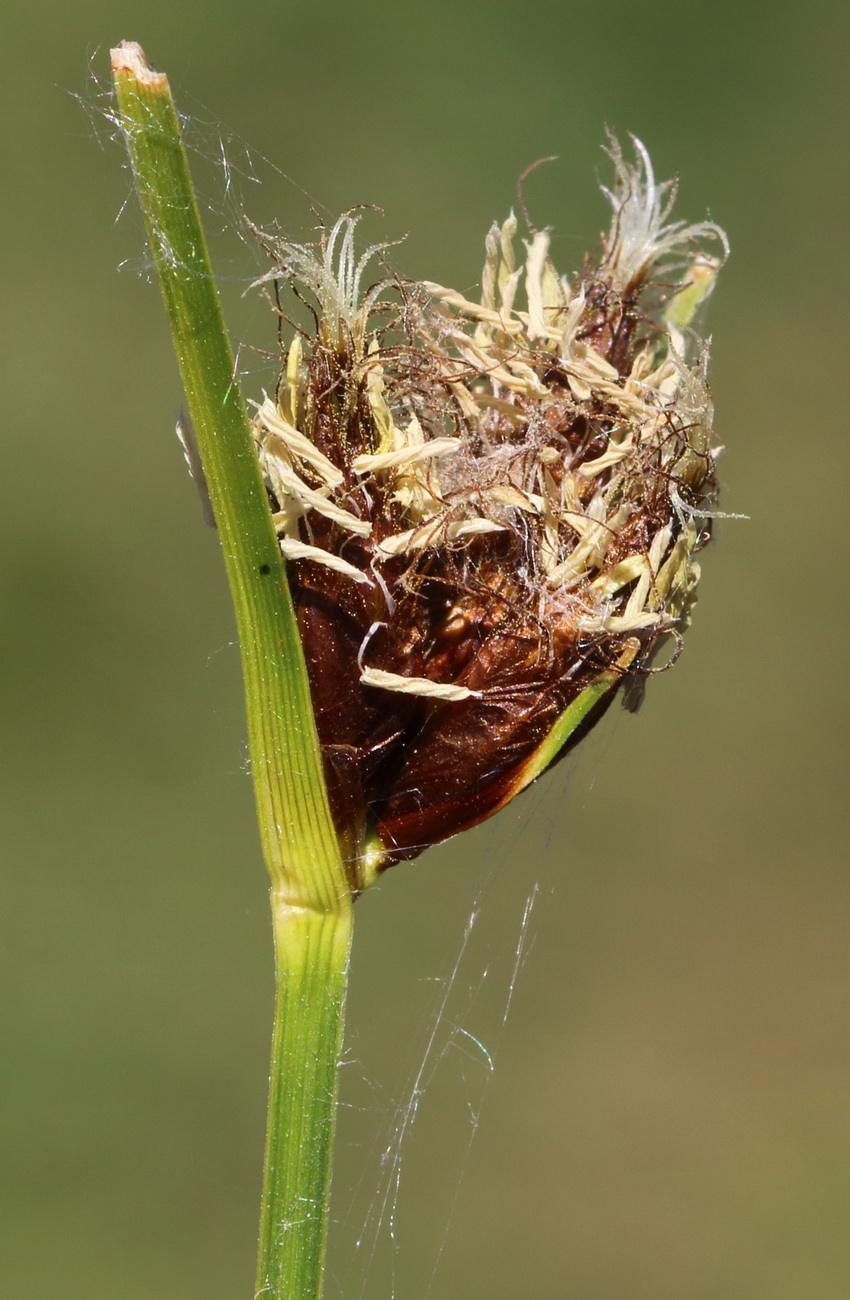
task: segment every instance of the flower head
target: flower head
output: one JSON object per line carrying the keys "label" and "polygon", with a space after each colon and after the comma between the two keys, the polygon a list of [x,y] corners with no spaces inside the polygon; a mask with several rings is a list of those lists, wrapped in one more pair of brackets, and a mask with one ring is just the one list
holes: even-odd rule
{"label": "flower head", "polygon": [[648,155],[638,140],[632,165],[612,138],[612,223],[598,256],[573,277],[558,274],[550,258],[548,231],[532,231],[519,252],[514,215],[488,232],[480,302],[433,282],[408,282],[388,272],[364,290],[365,270],[380,247],[355,255],[356,215],[342,217],[316,248],[264,236],[275,265],[269,275],[312,297],[317,324],[310,336],[295,335],[275,395],[259,405],[255,425],[258,451],[288,567],[303,640],[334,813],[359,888],[378,870],[491,815],[588,730],[622,685],[640,683],[660,642],[686,627],[699,573],[695,555],[708,538],[716,488],[706,347],[689,328],[695,311],[712,287],[720,261],[698,248],[708,238],[728,248],[719,226],[669,221],[676,186],[656,183]]}

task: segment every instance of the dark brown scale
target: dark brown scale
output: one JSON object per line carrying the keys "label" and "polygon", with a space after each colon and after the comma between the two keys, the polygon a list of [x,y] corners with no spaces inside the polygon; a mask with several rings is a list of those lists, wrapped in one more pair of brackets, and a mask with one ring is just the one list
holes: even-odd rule
{"label": "dark brown scale", "polygon": [[[372,623],[389,621],[381,590],[359,584],[309,560],[291,564],[293,594],[303,640],[335,821],[353,860],[364,823],[372,824],[388,847],[389,860],[413,856],[426,846],[490,815],[514,793],[522,764],[542,741],[565,706],[617,655],[615,646],[600,660],[599,649],[576,669],[575,634],[565,617],[546,630],[522,608],[527,593],[516,577],[524,558],[517,540],[504,534],[479,537],[466,546],[399,558],[381,566],[396,605],[390,628],[379,627],[365,646],[364,661],[372,667],[404,675],[461,683],[483,696],[450,704],[361,685],[358,654]],[[311,537],[322,548],[337,551],[342,540],[329,522],[310,511]],[[370,542],[348,538],[343,549],[345,559],[366,571],[370,556]]]}
{"label": "dark brown scale", "polygon": [[598,676],[601,667],[598,655],[567,677],[566,667],[575,668],[575,653],[562,652],[543,677],[535,658],[540,636],[515,628],[489,636],[463,677],[467,684],[478,683],[486,693],[483,697],[434,707],[424,726],[404,752],[391,789],[371,806],[370,816],[393,861],[415,856],[425,847],[491,816],[521,789],[523,768],[569,703]]}
{"label": "dark brown scale", "polygon": [[636,299],[632,297],[623,300],[618,320],[611,330],[610,341],[605,357],[621,376],[629,375],[633,363],[636,350],[636,332],[642,318],[636,307]]}

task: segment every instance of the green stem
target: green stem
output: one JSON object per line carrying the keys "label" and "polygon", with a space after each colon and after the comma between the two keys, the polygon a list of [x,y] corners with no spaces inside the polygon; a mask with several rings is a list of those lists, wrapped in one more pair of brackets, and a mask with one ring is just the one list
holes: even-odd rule
{"label": "green stem", "polygon": [[351,928],[351,905],[333,914],[291,910],[285,903],[274,909],[277,985],[273,1057],[256,1296],[276,1300],[320,1296],[330,1183],[332,1139]]}
{"label": "green stem", "polygon": [[351,924],[351,885],[332,823],[305,662],[281,554],[262,479],[210,263],[174,104],[166,76],[150,69],[139,46],[125,42],[111,53],[119,120],[127,142],[136,188],[160,282],[227,568],[241,648],[252,771],[263,852],[271,878],[278,981],[260,1263],[262,1294],[275,1300],[315,1300],[320,1295],[338,1059]]}
{"label": "green stem", "polygon": [[230,581],[242,655],[252,767],[264,853],[274,886],[288,893],[293,903],[329,909],[349,890],[329,811],[304,659],[281,554],[258,463],[199,216],[176,112],[166,77],[149,69],[138,46],[126,43],[113,52],[113,70],[121,124],[126,137],[139,199],[159,276]]}

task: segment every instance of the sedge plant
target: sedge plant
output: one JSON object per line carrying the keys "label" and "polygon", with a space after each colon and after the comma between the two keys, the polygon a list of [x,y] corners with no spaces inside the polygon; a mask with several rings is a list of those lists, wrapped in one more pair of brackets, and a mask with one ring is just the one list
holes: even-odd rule
{"label": "sedge plant", "polygon": [[675,658],[692,609],[716,491],[706,348],[691,324],[728,250],[721,228],[669,219],[676,185],[656,182],[647,152],[637,139],[630,162],[612,136],[611,228],[577,275],[560,275],[549,258],[549,233],[530,227],[521,252],[515,215],[488,231],[479,301],[433,282],[406,280],[387,266],[384,246],[356,252],[357,213],[348,213],[310,245],[254,229],[270,265],[258,282],[275,306],[287,287],[312,306],[313,330],[295,329],[283,355],[278,387],[249,414],[239,386],[167,78],[150,69],[139,46],[126,42],[111,52],[117,110],[172,331],[196,439],[189,449],[218,527],[235,610],[243,667],[251,764],[263,853],[270,876],[277,988],[256,1298],[315,1300],[321,1295],[338,1069],[354,900],[388,867],[492,815],[568,751],[619,695],[634,708],[658,650],[672,640]]}

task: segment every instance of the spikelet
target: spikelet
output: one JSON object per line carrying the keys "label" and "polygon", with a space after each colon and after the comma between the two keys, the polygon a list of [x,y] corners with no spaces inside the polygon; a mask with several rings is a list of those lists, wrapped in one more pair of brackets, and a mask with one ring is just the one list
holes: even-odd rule
{"label": "spikelet", "polygon": [[[356,216],[343,216],[316,248],[264,236],[275,265],[264,279],[288,280],[314,298],[318,327],[289,346],[276,396],[259,404],[255,424],[257,449],[288,561],[336,820],[363,885],[376,871],[492,814],[543,769],[567,711],[593,700],[570,744],[599,717],[622,684],[639,685],[659,644],[687,625],[699,572],[695,557],[708,538],[716,489],[706,346],[690,328],[695,312],[710,291],[729,246],[719,226],[670,220],[676,185],[656,182],[646,148],[636,139],[632,164],[612,137],[608,151],[615,167],[611,226],[596,260],[572,278],[558,273],[550,258],[550,234],[535,231],[518,254],[515,216],[487,232],[480,303],[435,282],[409,282],[387,273],[364,289],[367,266],[383,246],[355,255]],[[699,247],[709,239],[720,245],[719,258]]]}

